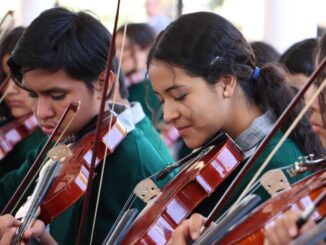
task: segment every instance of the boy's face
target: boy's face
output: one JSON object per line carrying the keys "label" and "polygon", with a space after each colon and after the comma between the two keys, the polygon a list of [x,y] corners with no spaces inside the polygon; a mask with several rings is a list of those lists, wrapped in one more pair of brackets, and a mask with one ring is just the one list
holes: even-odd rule
{"label": "boy's face", "polygon": [[[79,111],[78,111],[76,116],[62,137],[64,139],[69,136],[78,132],[95,116],[98,114],[101,96],[100,86],[98,81],[94,82],[94,88],[91,92],[84,82],[79,80],[74,79],[68,76],[64,70],[60,70],[56,72],[51,72],[41,69],[35,69],[24,73],[22,84],[29,92],[29,101],[32,108],[33,112],[37,119],[40,126],[44,133],[50,135],[56,126],[68,105],[72,102],[81,102]],[[67,123],[67,118],[63,126],[59,129],[59,133],[63,132],[64,127]],[[70,116],[71,119],[71,114],[67,114]]]}

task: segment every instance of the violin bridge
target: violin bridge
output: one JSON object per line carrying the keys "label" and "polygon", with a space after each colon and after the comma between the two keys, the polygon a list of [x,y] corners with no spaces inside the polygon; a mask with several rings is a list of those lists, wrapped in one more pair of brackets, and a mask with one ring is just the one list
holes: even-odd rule
{"label": "violin bridge", "polygon": [[264,188],[271,196],[275,196],[278,193],[282,191],[288,190],[292,187],[291,186],[282,170],[276,169],[272,170],[271,170],[262,175],[261,179],[260,177],[260,182],[261,184]]}
{"label": "violin bridge", "polygon": [[49,150],[48,154],[47,152],[47,157],[53,160],[53,161],[57,161],[59,160],[61,161],[72,156],[72,153],[68,146],[64,144],[60,145],[58,145]]}
{"label": "violin bridge", "polygon": [[139,198],[145,203],[147,204],[147,203],[161,193],[160,189],[157,186],[151,179],[146,179],[138,183],[134,189],[134,191],[135,195]]}

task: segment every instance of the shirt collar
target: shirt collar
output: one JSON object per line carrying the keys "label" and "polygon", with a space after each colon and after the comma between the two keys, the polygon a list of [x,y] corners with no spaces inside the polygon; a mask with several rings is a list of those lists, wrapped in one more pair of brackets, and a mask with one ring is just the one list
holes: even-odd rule
{"label": "shirt collar", "polygon": [[250,126],[235,139],[236,144],[241,148],[245,155],[245,158],[249,156],[256,148],[256,147],[261,140],[266,136],[272,127],[274,123],[275,119],[274,120],[275,117],[272,111],[268,109],[268,111],[256,118],[254,120]]}
{"label": "shirt collar", "polygon": [[130,108],[133,120],[133,122],[135,125],[145,118],[145,114],[141,105],[139,102],[132,102],[130,103],[131,107],[132,108]]}

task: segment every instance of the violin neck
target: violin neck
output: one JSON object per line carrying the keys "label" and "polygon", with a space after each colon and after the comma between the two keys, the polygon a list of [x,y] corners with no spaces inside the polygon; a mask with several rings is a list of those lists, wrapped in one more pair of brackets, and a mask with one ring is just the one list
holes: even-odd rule
{"label": "violin neck", "polygon": [[47,193],[52,183],[52,182],[56,175],[61,161],[55,161],[51,159],[45,163],[43,170],[41,170],[39,179],[35,189],[34,190],[30,200],[28,200],[30,204],[26,212],[26,214],[22,219],[22,224],[18,229],[14,238],[12,244],[19,244],[25,231],[29,228],[37,216],[38,209],[40,205]]}

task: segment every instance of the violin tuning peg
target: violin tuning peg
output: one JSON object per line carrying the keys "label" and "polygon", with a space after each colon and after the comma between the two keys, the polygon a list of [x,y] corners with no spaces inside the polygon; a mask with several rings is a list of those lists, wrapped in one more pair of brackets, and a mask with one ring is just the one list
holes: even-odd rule
{"label": "violin tuning peg", "polygon": [[303,162],[303,158],[304,157],[300,156],[298,157],[298,161],[297,161],[299,164]]}

